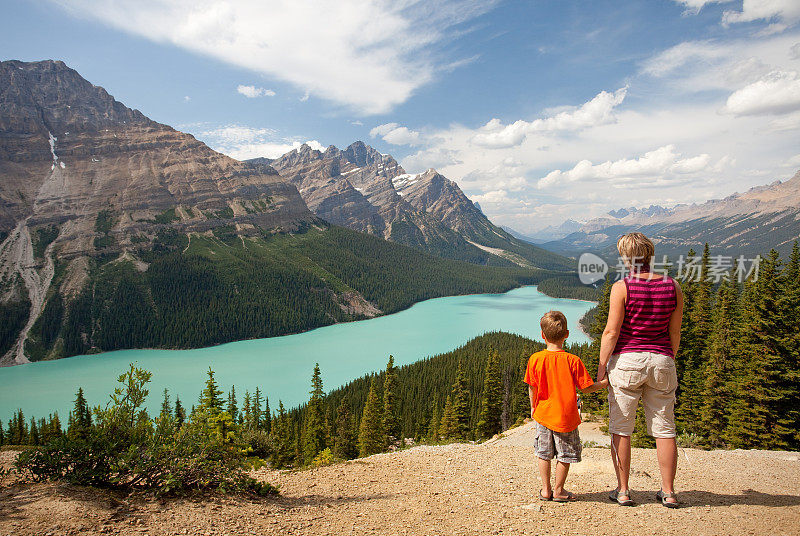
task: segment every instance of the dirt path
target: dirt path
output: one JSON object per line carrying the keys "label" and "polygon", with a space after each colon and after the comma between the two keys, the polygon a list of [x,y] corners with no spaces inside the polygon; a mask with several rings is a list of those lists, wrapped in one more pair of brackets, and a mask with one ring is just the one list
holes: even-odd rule
{"label": "dirt path", "polygon": [[277,499],[207,498],[203,500],[175,499],[167,501],[123,499],[108,493],[62,485],[15,485],[0,488],[0,535],[57,534],[265,534],[342,535],[561,534],[582,535],[651,534],[734,535],[749,534],[797,535],[800,524],[800,456],[796,453],[687,450],[688,459],[681,455],[678,484],[684,508],[668,511],[653,500],[659,485],[654,451],[634,448],[632,485],[637,506],[623,509],[605,498],[614,481],[608,448],[585,448],[583,461],[572,468],[568,487],[579,496],[580,502],[562,505],[534,500],[539,487],[535,460],[529,447],[509,442],[514,435],[519,443],[531,430],[522,428],[502,441],[481,445],[460,444],[435,447],[420,447],[307,471],[293,472],[260,471],[256,476],[281,486],[282,494]]}

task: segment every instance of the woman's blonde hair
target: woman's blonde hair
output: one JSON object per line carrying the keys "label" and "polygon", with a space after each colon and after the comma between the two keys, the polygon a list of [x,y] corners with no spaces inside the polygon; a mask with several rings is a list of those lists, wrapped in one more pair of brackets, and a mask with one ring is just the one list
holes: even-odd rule
{"label": "woman's blonde hair", "polygon": [[650,265],[655,252],[653,242],[640,232],[634,232],[623,235],[619,238],[617,244],[618,251],[624,263],[629,267]]}

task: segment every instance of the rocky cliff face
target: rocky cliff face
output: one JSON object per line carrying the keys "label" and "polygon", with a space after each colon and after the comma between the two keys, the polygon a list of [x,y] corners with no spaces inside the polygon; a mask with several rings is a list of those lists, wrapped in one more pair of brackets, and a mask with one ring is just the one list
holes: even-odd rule
{"label": "rocky cliff face", "polygon": [[559,259],[517,239],[492,224],[466,196],[457,185],[434,170],[415,175],[407,174],[392,156],[384,154],[359,141],[342,150],[330,145],[323,153],[304,145],[274,160],[258,159],[249,161],[252,165],[269,164],[295,185],[310,208],[316,215],[330,222],[377,235],[389,240],[420,248],[435,254],[483,264],[498,264],[553,267],[559,264]]}
{"label": "rocky cliff face", "polygon": [[[67,291],[79,291],[88,267],[86,259],[99,255],[122,254],[133,245],[147,243],[166,228],[185,232],[207,232],[224,226],[244,235],[296,229],[316,221],[295,188],[280,177],[271,167],[246,165],[214,151],[191,136],[152,121],[138,111],[125,107],[100,87],[94,86],[60,61],[27,62],[0,61],[0,260],[0,303],[26,292],[31,302],[30,324],[37,318],[52,277],[53,259],[67,263]],[[24,332],[12,358],[23,360]]]}

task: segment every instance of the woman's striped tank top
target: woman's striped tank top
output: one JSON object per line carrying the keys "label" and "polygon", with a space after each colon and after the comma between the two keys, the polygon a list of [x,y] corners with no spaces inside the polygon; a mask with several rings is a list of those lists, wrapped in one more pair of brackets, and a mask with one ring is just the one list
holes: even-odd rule
{"label": "woman's striped tank top", "polygon": [[636,352],[654,352],[674,357],[668,330],[670,317],[677,305],[676,289],[673,280],[667,276],[657,279],[646,279],[630,276],[624,279],[627,291],[627,297],[625,307],[625,315],[617,342],[613,353]]}

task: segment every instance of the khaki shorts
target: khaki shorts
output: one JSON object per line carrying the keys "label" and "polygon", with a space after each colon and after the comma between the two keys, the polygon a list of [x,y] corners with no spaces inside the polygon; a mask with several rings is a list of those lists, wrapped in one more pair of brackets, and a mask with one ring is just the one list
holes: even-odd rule
{"label": "khaki shorts", "polygon": [[640,398],[643,402],[648,434],[656,438],[671,438],[676,436],[674,413],[675,395],[678,381],[674,359],[669,356],[652,352],[628,352],[612,355],[607,366],[609,382],[608,396],[610,421],[609,426],[610,433],[629,437],[634,431],[637,406]]}

